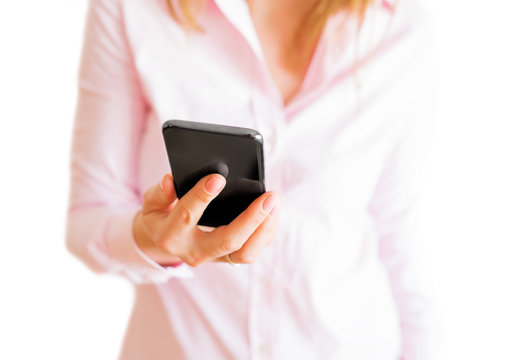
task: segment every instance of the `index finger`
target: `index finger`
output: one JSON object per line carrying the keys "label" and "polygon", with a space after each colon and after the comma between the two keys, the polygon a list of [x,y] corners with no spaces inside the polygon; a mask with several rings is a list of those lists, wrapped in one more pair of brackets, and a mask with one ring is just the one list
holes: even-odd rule
{"label": "index finger", "polygon": [[209,203],[216,197],[226,184],[225,178],[219,174],[212,174],[202,178],[182,197],[178,201],[169,216],[169,220],[172,231],[179,232],[184,232],[196,228],[198,222]]}

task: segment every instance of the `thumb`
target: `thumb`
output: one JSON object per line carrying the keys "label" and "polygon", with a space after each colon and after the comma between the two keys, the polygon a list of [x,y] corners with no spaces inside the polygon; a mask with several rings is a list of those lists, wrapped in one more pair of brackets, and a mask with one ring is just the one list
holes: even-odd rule
{"label": "thumb", "polygon": [[143,212],[149,212],[153,211],[164,210],[168,208],[177,198],[174,187],[172,175],[166,174],[161,180],[158,184],[153,186],[148,189],[144,196],[143,207]]}

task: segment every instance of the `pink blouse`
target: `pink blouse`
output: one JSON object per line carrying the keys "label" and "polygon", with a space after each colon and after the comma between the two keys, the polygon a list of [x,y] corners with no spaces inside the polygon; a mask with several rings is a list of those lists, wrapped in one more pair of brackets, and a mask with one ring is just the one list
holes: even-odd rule
{"label": "pink blouse", "polygon": [[[409,0],[395,4],[377,0],[369,10],[360,33],[356,31],[356,20],[341,13],[331,18],[316,49],[300,93],[286,106],[267,69],[247,6],[244,0],[210,0],[198,18],[206,32],[186,31],[171,18],[164,0],[90,0],[78,80],[79,88],[72,149],[70,201],[67,226],[67,248],[95,272],[119,274],[135,283],[136,299],[121,352],[121,359],[337,359],[432,360],[435,328],[432,309],[420,272],[416,203],[431,116],[429,36],[422,10]],[[225,263],[208,263],[194,268],[184,264],[174,267],[162,267],[139,250],[132,235],[132,220],[141,207],[143,192],[170,171],[161,134],[161,123],[171,118],[255,128],[263,135],[266,187],[281,194],[283,206],[277,237],[254,264],[235,267]]]}

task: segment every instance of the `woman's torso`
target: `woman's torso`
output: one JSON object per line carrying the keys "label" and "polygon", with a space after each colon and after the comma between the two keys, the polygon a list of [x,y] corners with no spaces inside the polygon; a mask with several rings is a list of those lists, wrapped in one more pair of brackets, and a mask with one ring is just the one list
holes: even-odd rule
{"label": "woman's torso", "polygon": [[141,192],[145,190],[165,173],[170,171],[160,130],[162,122],[169,119],[181,119],[254,128],[263,134],[266,188],[281,193],[284,206],[277,237],[256,263],[237,268],[221,263],[210,263],[192,269],[193,279],[174,279],[162,284],[137,286],[137,299],[123,346],[122,358],[264,359],[268,358],[337,359],[396,359],[400,350],[399,322],[387,278],[377,255],[376,235],[368,207],[385,159],[400,131],[400,125],[389,120],[399,105],[405,83],[405,61],[417,40],[403,31],[412,17],[401,4],[401,15],[390,24],[390,6],[379,4],[367,15],[357,48],[352,28],[345,28],[343,42],[330,35],[321,43],[309,68],[303,87],[293,101],[284,109],[279,91],[273,84],[265,65],[243,1],[210,1],[201,16],[207,32],[186,34],[170,17],[163,1],[122,0],[125,26],[145,96],[150,106],[138,152],[138,170]]}

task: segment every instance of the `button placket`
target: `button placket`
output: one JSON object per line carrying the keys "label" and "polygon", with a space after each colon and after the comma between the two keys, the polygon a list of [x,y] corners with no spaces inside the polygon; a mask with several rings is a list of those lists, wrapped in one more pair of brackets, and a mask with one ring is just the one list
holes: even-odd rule
{"label": "button placket", "polygon": [[274,317],[272,295],[272,285],[271,278],[265,274],[261,274],[258,278],[259,279],[257,287],[258,288],[256,296],[259,302],[257,319],[257,326],[256,326],[258,337],[258,341],[255,345],[257,346],[259,356],[263,359],[268,359],[273,358],[273,353],[272,344],[274,337],[275,330],[273,325],[274,321]]}
{"label": "button placket", "polygon": [[249,332],[251,359],[266,359],[270,357],[269,342],[269,327],[267,322],[269,318],[269,302],[266,296],[267,292],[261,282],[261,271],[259,263],[252,264],[250,293],[249,316]]}
{"label": "button placket", "polygon": [[263,98],[261,94],[255,92],[251,97],[251,104],[252,114],[256,128],[262,135],[263,139],[265,171],[266,184],[270,179],[269,172],[273,167],[276,161],[279,151],[283,128],[283,116],[272,102]]}
{"label": "button placket", "polygon": [[274,282],[275,272],[273,259],[265,255],[252,265],[251,274],[250,299],[250,312],[249,316],[250,332],[250,339],[252,359],[272,359],[277,357],[273,346],[277,343],[278,330],[277,326],[276,299],[276,288],[274,288]]}

